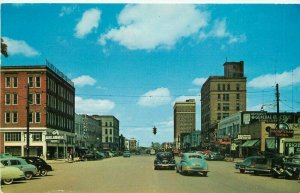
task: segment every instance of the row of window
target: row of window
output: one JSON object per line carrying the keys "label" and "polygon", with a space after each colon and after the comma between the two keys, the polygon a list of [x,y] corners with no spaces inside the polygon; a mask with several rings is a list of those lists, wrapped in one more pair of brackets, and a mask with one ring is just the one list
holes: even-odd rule
{"label": "row of window", "polygon": [[[218,100],[221,100],[222,97],[223,101],[229,101],[230,97],[230,95],[228,94],[223,94],[223,97],[222,94],[218,94]],[[236,100],[239,100],[240,99],[240,95],[238,92],[236,95]]]}
{"label": "row of window", "polygon": [[71,120],[65,117],[60,116],[54,113],[49,112],[48,114],[47,112],[47,124],[51,124],[49,125],[56,127],[64,128],[68,130],[72,130],[73,128],[73,124],[74,124],[73,120]]}
{"label": "row of window", "polygon": [[[6,93],[5,96],[5,105],[18,105],[18,94],[16,93]],[[29,104],[31,105],[35,104],[36,105],[40,105],[41,103],[41,94],[39,93],[30,93],[29,96]]]}
{"label": "row of window", "polygon": [[47,106],[48,106],[52,108],[56,109],[62,112],[66,113],[70,115],[73,115],[74,113],[74,108],[73,106],[66,103],[64,101],[57,98],[49,94],[47,94]]}
{"label": "row of window", "polygon": [[74,96],[69,90],[64,87],[60,85],[54,80],[49,77],[47,77],[47,88],[53,92],[58,94],[61,97],[68,100],[70,102],[74,103]]}
{"label": "row of window", "polygon": [[[21,132],[6,132],[4,136],[4,140],[7,141],[21,141]],[[40,132],[31,132],[30,135],[31,140],[34,141],[42,141],[42,133]],[[27,133],[24,133],[24,139],[26,139],[27,135]]]}
{"label": "row of window", "polygon": [[[18,112],[5,112],[5,122],[6,124],[13,123],[18,123]],[[41,113],[39,112],[30,112],[28,117],[29,123],[40,123],[41,121]]]}
{"label": "row of window", "polygon": [[[218,103],[217,108],[217,110],[229,111],[230,109],[230,104],[228,103],[222,103],[224,104]],[[236,111],[240,111],[240,105],[238,102],[236,105],[236,110],[235,108]]]}
{"label": "row of window", "polygon": [[[5,88],[18,88],[18,77],[14,76],[9,76],[5,77]],[[41,77],[39,76],[29,76],[28,79],[29,87],[32,88],[40,88],[41,86]]]}
{"label": "row of window", "polygon": [[[217,86],[218,91],[222,91],[220,90],[226,91],[224,90],[230,91],[231,90],[231,86],[228,82],[227,86],[226,84],[220,84],[220,82]],[[238,83],[237,82],[235,90],[239,91],[240,89],[240,84]]]}

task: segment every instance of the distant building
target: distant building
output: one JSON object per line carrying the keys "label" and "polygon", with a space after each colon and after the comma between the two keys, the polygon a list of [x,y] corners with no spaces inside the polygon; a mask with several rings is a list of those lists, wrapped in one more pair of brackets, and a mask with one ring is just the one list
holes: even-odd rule
{"label": "distant building", "polygon": [[201,89],[201,126],[203,146],[209,146],[216,141],[216,135],[218,128],[218,122],[222,119],[227,117],[232,114],[237,112],[246,110],[246,78],[244,75],[244,61],[238,62],[224,62],[224,76],[210,76],[203,85]]}
{"label": "distant building", "polygon": [[200,130],[196,130],[185,136],[184,137],[182,143],[183,143],[182,145],[184,149],[198,149],[201,145],[201,132]]}
{"label": "distant building", "polygon": [[183,102],[176,102],[174,106],[174,140],[176,148],[176,149],[180,149],[182,145],[181,142],[184,136],[187,135],[192,132],[195,131],[196,123],[196,103],[194,99],[190,99]]}
{"label": "distant building", "polygon": [[115,117],[111,115],[93,115],[92,117],[100,122],[102,130],[101,132],[102,134],[102,139],[99,141],[102,141],[101,146],[102,149],[107,150],[118,150],[119,148],[119,120]]}
{"label": "distant building", "polygon": [[134,138],[132,138],[128,140],[129,142],[129,150],[132,151],[136,151],[138,147],[138,144],[136,139]]}
{"label": "distant building", "polygon": [[[1,116],[0,139],[0,153],[10,153],[17,156],[22,156],[26,155],[27,120],[29,121],[30,137],[30,155],[38,156],[42,155],[46,158],[62,157],[66,156],[67,147],[74,147],[75,95],[75,90],[73,82],[51,64],[47,62],[46,65],[26,66],[1,66]],[[27,100],[29,103],[29,115],[27,118]],[[29,94],[27,91],[27,86],[29,86]]]}

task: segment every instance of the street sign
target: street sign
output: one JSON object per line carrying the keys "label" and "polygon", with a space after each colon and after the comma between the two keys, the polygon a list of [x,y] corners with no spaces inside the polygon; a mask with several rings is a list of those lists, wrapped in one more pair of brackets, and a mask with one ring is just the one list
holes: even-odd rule
{"label": "street sign", "polygon": [[270,137],[277,137],[288,138],[292,138],[294,133],[294,130],[290,130],[276,129],[271,129],[270,132]]}
{"label": "street sign", "polygon": [[250,140],[251,139],[251,135],[238,135],[238,139],[241,140]]}
{"label": "street sign", "polygon": [[64,136],[62,135],[46,135],[45,138],[47,140],[63,140],[64,138]]}

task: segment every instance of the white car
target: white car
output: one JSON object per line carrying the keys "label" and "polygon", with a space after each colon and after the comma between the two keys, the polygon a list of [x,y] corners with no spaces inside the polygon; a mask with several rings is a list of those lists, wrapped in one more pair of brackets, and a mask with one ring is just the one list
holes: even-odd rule
{"label": "white car", "polygon": [[0,164],[0,175],[1,181],[5,184],[9,184],[13,183],[14,179],[24,178],[25,176],[23,171],[18,168],[9,166],[4,166],[1,162]]}

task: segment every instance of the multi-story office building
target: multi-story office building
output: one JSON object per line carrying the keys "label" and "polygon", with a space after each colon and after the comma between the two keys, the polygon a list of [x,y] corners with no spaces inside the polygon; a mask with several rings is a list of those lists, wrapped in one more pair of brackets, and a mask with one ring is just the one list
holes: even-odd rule
{"label": "multi-story office building", "polygon": [[93,115],[92,117],[100,122],[102,130],[101,132],[102,134],[101,145],[102,149],[118,150],[119,146],[119,120],[115,117],[111,115]]}
{"label": "multi-story office building", "polygon": [[75,136],[76,136],[75,140],[76,146],[78,149],[82,148],[86,148],[92,150],[100,149],[102,137],[101,132],[102,131],[101,127],[101,123],[100,121],[95,119],[91,116],[85,114],[77,115],[76,113],[75,130]]}
{"label": "multi-story office building", "polygon": [[132,151],[136,151],[138,147],[138,143],[136,139],[134,138],[132,138],[128,140],[129,142],[129,150]]}
{"label": "multi-story office building", "polygon": [[244,61],[238,62],[224,62],[224,76],[210,76],[203,85],[201,89],[201,122],[202,140],[204,146],[208,146],[215,142],[218,126],[218,122],[223,118],[227,117],[233,113],[246,110],[246,78],[244,75]]}
{"label": "multi-story office building", "polygon": [[[75,112],[74,108],[75,104],[75,90],[73,82],[51,64],[47,62],[47,65],[29,66],[1,66],[1,113],[0,142],[0,152],[10,153],[14,155],[23,156],[28,152],[26,148],[27,140],[27,124],[29,121],[29,131],[30,143],[29,145],[30,155],[43,155],[44,157],[65,156],[67,149],[74,146],[74,128]],[[27,104],[29,104],[29,112],[27,117]]]}
{"label": "multi-story office building", "polygon": [[190,99],[183,102],[176,102],[174,106],[174,140],[176,148],[176,149],[180,149],[181,147],[181,142],[184,136],[194,131],[195,131],[196,123],[196,103],[194,99]]}

